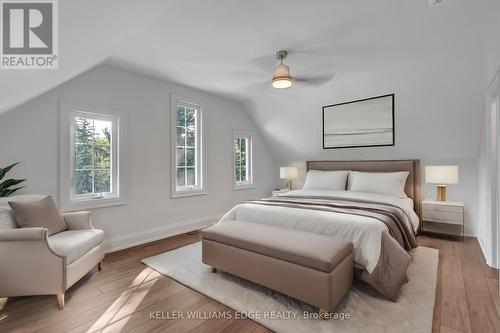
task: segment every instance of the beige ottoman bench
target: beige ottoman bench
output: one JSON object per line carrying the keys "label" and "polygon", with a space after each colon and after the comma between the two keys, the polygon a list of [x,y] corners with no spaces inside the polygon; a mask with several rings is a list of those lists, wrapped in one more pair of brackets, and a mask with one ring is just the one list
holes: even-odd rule
{"label": "beige ottoman bench", "polygon": [[221,270],[277,291],[310,304],[319,308],[321,314],[332,311],[352,286],[353,278],[353,244],[344,240],[324,235],[271,226],[261,224],[238,221],[227,221],[215,225],[202,231],[202,262],[211,266],[213,271]]}

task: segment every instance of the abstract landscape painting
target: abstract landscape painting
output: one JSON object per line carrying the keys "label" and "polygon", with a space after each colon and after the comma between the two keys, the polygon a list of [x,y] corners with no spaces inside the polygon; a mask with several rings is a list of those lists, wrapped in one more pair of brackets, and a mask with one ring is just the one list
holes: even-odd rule
{"label": "abstract landscape painting", "polygon": [[358,147],[389,146],[394,145],[394,94],[326,106],[323,107],[323,149]]}

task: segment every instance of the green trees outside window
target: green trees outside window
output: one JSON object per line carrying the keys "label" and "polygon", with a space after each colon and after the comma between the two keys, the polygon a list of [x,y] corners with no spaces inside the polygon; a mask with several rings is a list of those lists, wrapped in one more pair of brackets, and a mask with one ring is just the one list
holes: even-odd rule
{"label": "green trees outside window", "polygon": [[76,116],[74,119],[75,132],[74,143],[75,158],[74,156],[74,187],[75,195],[87,195],[107,193],[111,192],[112,166],[112,141],[111,137],[112,124],[110,121],[106,121]]}
{"label": "green trees outside window", "polygon": [[235,137],[234,142],[235,171],[235,177],[236,183],[243,183],[249,181],[248,172],[248,159],[247,155],[248,151],[248,138],[242,137]]}
{"label": "green trees outside window", "polygon": [[192,186],[196,186],[198,182],[197,177],[197,137],[198,135],[197,130],[198,126],[197,121],[198,116],[195,108],[182,105],[177,105],[176,116],[176,128],[177,132],[176,137],[176,185],[179,187]]}

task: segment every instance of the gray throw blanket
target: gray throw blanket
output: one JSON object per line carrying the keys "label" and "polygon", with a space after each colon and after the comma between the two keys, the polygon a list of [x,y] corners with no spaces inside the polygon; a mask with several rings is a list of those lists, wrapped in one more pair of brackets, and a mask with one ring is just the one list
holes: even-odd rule
{"label": "gray throw blanket", "polygon": [[369,284],[380,293],[392,301],[396,301],[400,293],[401,288],[408,280],[406,272],[411,259],[406,252],[416,247],[415,235],[407,222],[406,214],[401,208],[386,204],[335,199],[303,197],[291,197],[281,196],[259,200],[247,201],[252,204],[277,206],[324,211],[363,216],[377,219],[387,226],[389,233],[382,233],[380,257],[375,269],[369,274],[364,268],[356,268],[355,277]]}

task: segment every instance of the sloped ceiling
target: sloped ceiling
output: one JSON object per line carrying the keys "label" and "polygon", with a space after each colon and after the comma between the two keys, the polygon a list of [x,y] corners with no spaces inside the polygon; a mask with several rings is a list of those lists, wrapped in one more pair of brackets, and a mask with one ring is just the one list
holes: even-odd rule
{"label": "sloped ceiling", "polygon": [[[426,0],[311,0],[245,0],[146,0],[74,0],[59,1],[60,21],[60,68],[56,70],[18,71],[0,71],[0,113],[5,112],[103,62],[109,63],[239,100],[245,103],[261,128],[272,140],[286,140],[272,136],[285,128],[272,124],[290,124],[289,133],[300,132],[300,126],[292,123],[303,118],[303,113],[312,108],[317,112],[320,105],[338,98],[358,97],[351,93],[335,94],[345,84],[355,88],[359,79],[376,86],[375,77],[393,77],[379,89],[388,90],[401,78],[390,74],[410,66],[422,73],[431,74],[440,68],[431,65],[450,59],[446,73],[450,74],[463,70],[462,76],[452,75],[451,80],[462,80],[471,70],[482,71],[480,59],[490,24],[499,18],[500,2],[493,0],[449,0],[436,7],[429,6]],[[308,67],[318,65],[332,67],[336,73],[335,79],[320,88],[294,88],[284,92],[270,89],[255,89],[256,85],[270,78],[273,63],[272,56],[277,49],[288,49],[295,52],[288,62],[294,72],[307,72]],[[317,116],[304,126],[309,130],[318,130]],[[297,141],[298,149],[306,150],[310,148],[306,142],[302,148]],[[416,79],[414,74],[409,73],[409,78]],[[366,93],[379,93],[376,89]]]}

